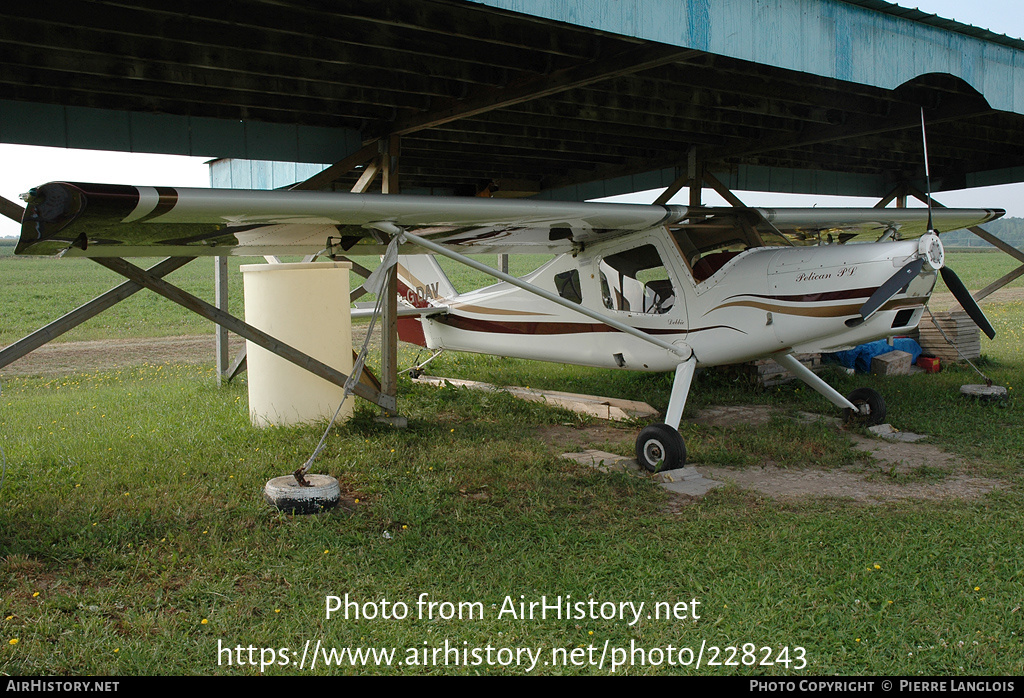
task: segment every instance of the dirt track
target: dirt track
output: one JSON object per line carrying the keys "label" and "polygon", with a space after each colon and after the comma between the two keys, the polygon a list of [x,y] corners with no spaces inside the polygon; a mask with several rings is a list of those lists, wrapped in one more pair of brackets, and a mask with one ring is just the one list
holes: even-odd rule
{"label": "dirt track", "polygon": [[[213,335],[134,339],[120,339],[59,343],[54,342],[41,347],[0,370],[1,375],[56,375],[114,369],[144,364],[179,363],[205,363],[215,361],[215,345]],[[245,344],[240,338],[232,336],[230,344],[232,357]]]}
{"label": "dirt track", "polygon": [[[1006,484],[996,479],[976,477],[970,464],[934,445],[923,443],[894,442],[847,432],[855,449],[868,452],[874,461],[872,465],[853,469],[781,468],[771,461],[752,468],[706,467],[697,466],[706,476],[779,499],[791,499],[811,496],[850,499],[860,502],[910,500],[974,499]],[[705,410],[695,419],[703,424],[727,427],[739,424],[766,423],[772,415],[771,408],[760,406],[733,406]],[[932,475],[924,480],[914,478],[926,468]],[[836,429],[841,428],[836,418]]]}

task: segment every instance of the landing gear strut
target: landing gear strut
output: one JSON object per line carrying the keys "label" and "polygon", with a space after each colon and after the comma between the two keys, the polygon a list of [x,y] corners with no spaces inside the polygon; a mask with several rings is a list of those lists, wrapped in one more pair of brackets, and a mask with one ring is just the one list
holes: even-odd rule
{"label": "landing gear strut", "polygon": [[640,433],[636,442],[636,454],[638,463],[649,472],[682,468],[686,461],[686,449],[684,441],[678,431],[679,426],[696,366],[696,359],[692,354],[689,359],[677,366],[675,377],[668,407],[666,411],[666,423],[656,424],[645,427]]}
{"label": "landing gear strut", "polygon": [[869,388],[858,388],[845,397],[825,382],[790,354],[774,355],[775,360],[835,405],[843,410],[843,418],[846,423],[863,426],[870,426],[882,423],[886,415],[884,399],[877,391]]}

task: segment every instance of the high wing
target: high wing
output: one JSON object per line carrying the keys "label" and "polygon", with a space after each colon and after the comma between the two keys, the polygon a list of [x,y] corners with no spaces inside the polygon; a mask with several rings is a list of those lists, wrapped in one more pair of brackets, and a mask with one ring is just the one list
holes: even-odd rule
{"label": "high wing", "polygon": [[[860,209],[834,208],[806,208],[778,209],[760,208],[759,212],[765,220],[798,244],[813,244],[818,241],[827,241],[830,235],[833,242],[875,242],[888,233],[895,239],[909,239],[919,237],[928,232],[927,208],[882,208]],[[1004,215],[1005,211],[1001,209],[968,209],[934,208],[932,212],[933,224],[938,232],[948,232],[988,222]]]}
{"label": "high wing", "polygon": [[[772,226],[798,244],[813,244],[829,235],[877,239],[888,231],[905,238],[926,233],[925,209],[691,209],[686,206],[543,201],[295,191],[265,191],[137,186],[54,182],[32,189],[25,197],[27,204],[16,254],[129,257],[133,256],[313,254],[328,248],[329,238],[352,254],[378,254],[384,249],[367,225],[387,221],[444,246],[470,253],[563,253],[597,241],[653,228],[678,224],[698,226],[710,217],[722,224]],[[983,223],[1003,215],[1000,209],[940,209],[933,211],[936,226],[945,231]]]}
{"label": "high wing", "polygon": [[264,191],[85,184],[56,182],[33,189],[25,198],[27,202],[17,254],[54,254],[67,250],[69,254],[88,256],[116,256],[312,254],[324,250],[330,236],[344,248],[359,245],[351,254],[372,254],[383,250],[365,225],[387,221],[444,245],[473,252],[567,252],[574,246],[674,222],[686,217],[686,207],[630,204],[610,204],[298,191]]}

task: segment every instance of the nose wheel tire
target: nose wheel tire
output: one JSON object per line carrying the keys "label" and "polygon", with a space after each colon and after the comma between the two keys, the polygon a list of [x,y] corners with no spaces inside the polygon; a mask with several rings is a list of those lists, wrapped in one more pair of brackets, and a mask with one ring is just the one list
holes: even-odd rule
{"label": "nose wheel tire", "polygon": [[886,415],[886,409],[884,400],[878,392],[869,388],[859,388],[850,393],[846,398],[858,408],[856,412],[848,408],[843,409],[843,418],[845,423],[856,426],[874,426],[884,422]]}
{"label": "nose wheel tire", "polygon": [[636,442],[636,454],[639,464],[650,472],[656,472],[681,468],[685,464],[686,456],[686,450],[684,441],[678,431],[665,424],[656,424],[645,427],[640,433]]}

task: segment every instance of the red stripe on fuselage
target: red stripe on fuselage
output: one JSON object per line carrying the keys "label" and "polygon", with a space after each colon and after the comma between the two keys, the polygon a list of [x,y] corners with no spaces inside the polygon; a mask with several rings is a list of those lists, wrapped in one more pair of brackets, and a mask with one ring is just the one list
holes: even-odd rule
{"label": "red stripe on fuselage", "polygon": [[[430,317],[430,321],[466,331],[518,335],[572,335],[588,333],[598,333],[619,332],[619,330],[604,324],[594,323],[549,322],[529,321],[501,321],[485,320],[458,315],[450,313]],[[645,333],[652,335],[678,335],[693,331],[681,326],[677,329],[659,328],[635,328]]]}

